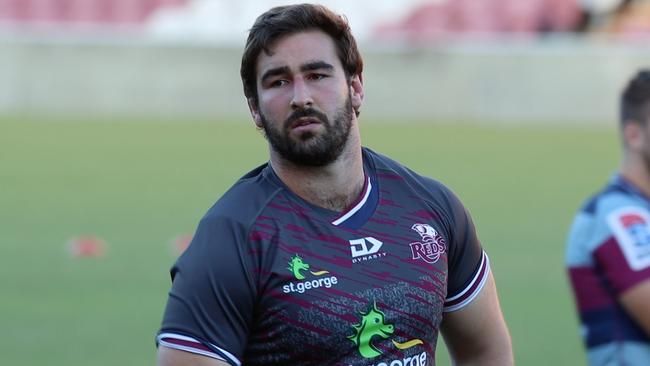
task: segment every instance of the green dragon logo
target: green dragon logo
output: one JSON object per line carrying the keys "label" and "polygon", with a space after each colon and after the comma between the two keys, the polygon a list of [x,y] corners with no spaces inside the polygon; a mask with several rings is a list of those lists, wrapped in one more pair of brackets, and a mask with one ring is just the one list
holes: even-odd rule
{"label": "green dragon logo", "polygon": [[372,307],[367,313],[360,313],[362,317],[360,323],[352,326],[357,334],[347,337],[350,339],[357,345],[361,355],[366,358],[374,358],[384,353],[372,344],[372,337],[377,336],[385,339],[394,333],[394,326],[391,324],[386,324],[384,319],[385,315],[377,307],[375,302]]}
{"label": "green dragon logo", "polygon": [[303,271],[307,270],[310,268],[309,264],[303,262],[302,258],[300,257],[296,254],[289,262],[289,266],[288,267],[289,271],[291,271],[296,279],[301,280],[305,279],[305,276],[300,272]]}
{"label": "green dragon logo", "polygon": [[[308,270],[310,267],[310,265],[304,262],[300,256],[296,254],[291,259],[288,264],[288,269],[294,276],[298,280],[302,280],[306,278],[303,274],[302,271]],[[310,271],[311,275],[320,276],[330,273],[328,271],[322,270],[323,271],[312,272]]]}
{"label": "green dragon logo", "polygon": [[[361,319],[360,323],[352,326],[355,331],[354,335],[348,336],[348,339],[352,340],[358,348],[360,354],[365,358],[374,358],[384,353],[372,343],[372,338],[376,336],[386,339],[390,337],[394,331],[394,325],[385,323],[385,314],[377,308],[376,304],[374,301],[372,307],[365,313],[360,311]],[[423,343],[420,339],[414,339],[403,343],[399,343],[392,340],[394,346],[401,350],[407,349]]]}

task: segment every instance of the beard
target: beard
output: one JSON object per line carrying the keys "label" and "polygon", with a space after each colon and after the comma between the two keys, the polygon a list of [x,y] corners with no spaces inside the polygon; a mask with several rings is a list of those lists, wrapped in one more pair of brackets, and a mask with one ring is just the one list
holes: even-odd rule
{"label": "beard", "polygon": [[[300,109],[294,111],[280,127],[270,121],[260,112],[260,116],[263,126],[264,133],[272,148],[276,151],[285,159],[299,166],[322,167],[336,160],[342,153],[348,140],[352,123],[352,102],[349,94],[343,106],[337,110],[331,122],[326,115],[312,108]],[[307,117],[316,119],[324,126],[325,132],[321,134],[315,134],[309,131],[301,134],[297,139],[291,137],[291,128],[297,119]]]}

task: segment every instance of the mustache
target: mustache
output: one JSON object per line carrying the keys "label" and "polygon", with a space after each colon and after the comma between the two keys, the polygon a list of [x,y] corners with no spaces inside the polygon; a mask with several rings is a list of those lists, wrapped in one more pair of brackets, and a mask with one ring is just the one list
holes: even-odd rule
{"label": "mustache", "polygon": [[318,111],[312,108],[306,108],[304,109],[297,109],[289,116],[285,122],[285,128],[290,128],[294,124],[296,120],[306,117],[312,117],[318,120],[325,125],[329,122],[327,117],[325,114]]}

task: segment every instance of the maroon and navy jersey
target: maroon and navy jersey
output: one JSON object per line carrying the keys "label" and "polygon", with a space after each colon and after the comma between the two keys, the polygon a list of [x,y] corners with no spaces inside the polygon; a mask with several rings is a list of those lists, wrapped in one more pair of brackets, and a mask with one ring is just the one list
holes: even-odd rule
{"label": "maroon and navy jersey", "polygon": [[443,314],[460,309],[472,301],[484,285],[489,273],[488,259],[481,247],[470,216],[457,197],[439,182],[419,175],[386,157],[364,148],[363,153],[366,182],[358,201],[344,213],[335,212],[310,204],[296,195],[283,184],[268,164],[253,170],[237,182],[203,217],[189,247],[171,269],[172,285],[157,344],[223,360],[232,365],[392,365],[415,366],[434,365],[437,338]]}
{"label": "maroon and navy jersey", "polygon": [[590,365],[594,366],[617,365],[650,365],[650,338],[632,318],[618,300],[622,293],[644,281],[650,280],[650,199],[622,177],[616,175],[602,191],[589,199],[576,216],[568,238],[566,258],[570,279],[574,292],[582,327],[582,333]]}

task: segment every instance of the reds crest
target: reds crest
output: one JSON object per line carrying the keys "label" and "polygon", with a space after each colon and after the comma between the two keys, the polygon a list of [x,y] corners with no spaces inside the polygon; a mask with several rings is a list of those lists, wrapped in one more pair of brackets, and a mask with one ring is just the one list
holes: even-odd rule
{"label": "reds crest", "polygon": [[438,234],[436,230],[429,225],[417,223],[410,228],[414,230],[421,236],[422,241],[409,244],[412,252],[412,259],[421,259],[428,263],[432,264],[437,262],[442,254],[445,252],[446,246],[444,238]]}

